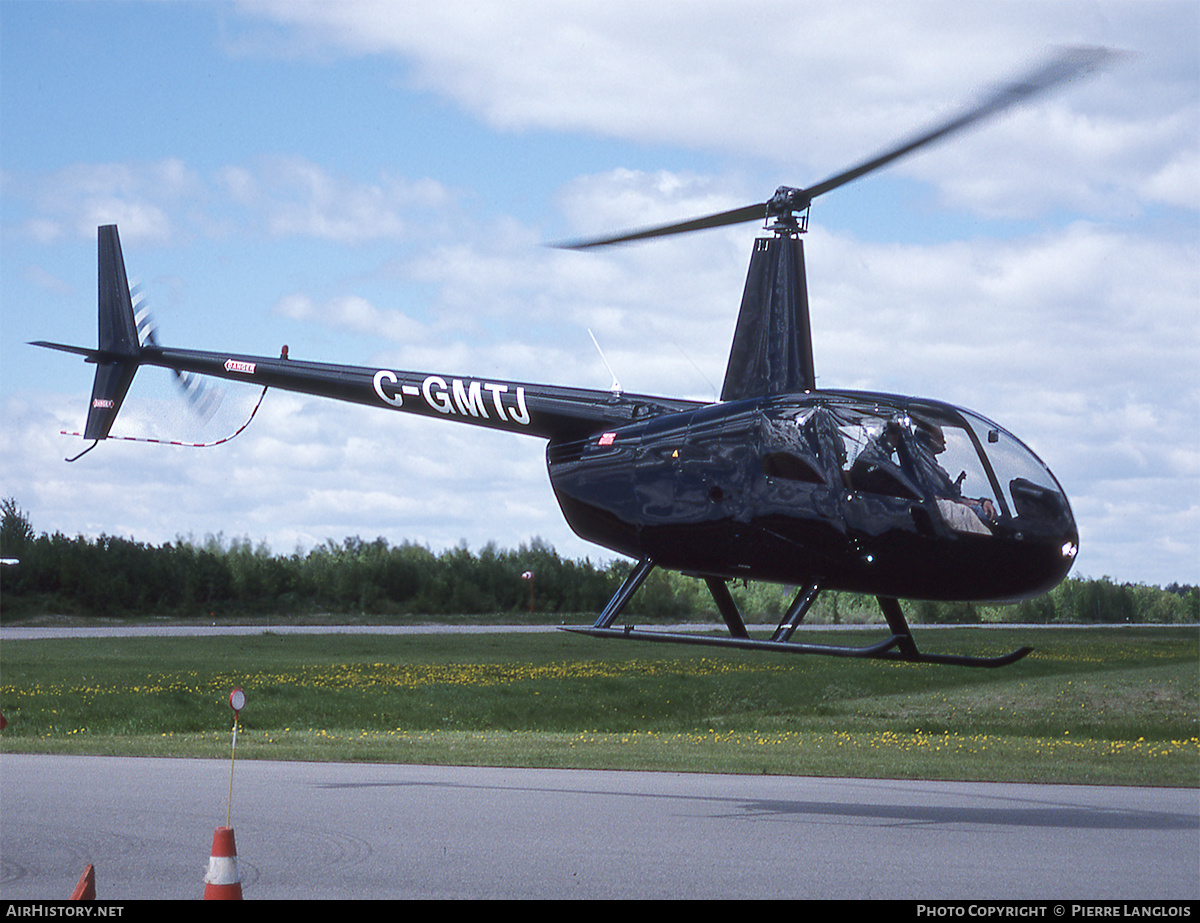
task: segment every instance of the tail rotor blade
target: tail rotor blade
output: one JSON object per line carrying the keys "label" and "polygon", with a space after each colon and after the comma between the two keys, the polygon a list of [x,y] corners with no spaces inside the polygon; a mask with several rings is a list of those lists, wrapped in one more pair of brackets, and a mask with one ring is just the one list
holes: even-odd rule
{"label": "tail rotor blade", "polygon": [[138,283],[130,287],[130,294],[138,340],[141,345],[158,345],[156,335],[157,326],[149,310],[148,298],[143,292],[142,284]]}
{"label": "tail rotor blade", "polygon": [[193,413],[204,422],[210,420],[219,407],[222,401],[222,392],[199,376],[190,373],[175,371],[176,382]]}
{"label": "tail rotor blade", "polygon": [[[220,406],[223,396],[221,391],[203,378],[194,374],[177,371],[174,372],[175,381],[191,411],[203,422],[208,422]],[[130,293],[139,343],[144,346],[158,346],[157,334],[158,326],[149,309],[148,299],[139,283],[130,287]]]}

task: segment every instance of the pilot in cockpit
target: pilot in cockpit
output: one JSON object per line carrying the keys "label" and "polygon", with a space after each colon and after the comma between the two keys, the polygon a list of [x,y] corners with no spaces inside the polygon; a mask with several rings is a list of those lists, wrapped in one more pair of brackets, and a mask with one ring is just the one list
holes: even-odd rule
{"label": "pilot in cockpit", "polygon": [[[962,496],[961,487],[965,472],[956,480],[952,479],[936,459],[946,450],[944,431],[937,425],[921,421],[914,428],[913,438],[909,441],[913,464],[920,479],[931,488],[938,499],[939,508],[950,527],[963,531],[989,531],[983,523],[996,520],[995,502],[988,498],[967,498]],[[964,507],[974,513],[974,519],[964,518],[955,506]],[[978,520],[980,528],[975,528],[975,520]]]}

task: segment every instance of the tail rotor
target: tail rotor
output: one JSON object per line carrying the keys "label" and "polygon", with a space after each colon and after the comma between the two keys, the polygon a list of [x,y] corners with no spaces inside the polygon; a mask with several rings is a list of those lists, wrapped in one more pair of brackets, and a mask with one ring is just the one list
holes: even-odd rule
{"label": "tail rotor", "polygon": [[[188,372],[172,370],[176,384],[190,409],[204,424],[210,421],[222,403],[223,392],[201,377]],[[149,309],[149,300],[139,282],[131,287],[130,294],[138,338],[142,347],[158,347],[158,325]]]}
{"label": "tail rotor", "polygon": [[[116,224],[98,228],[98,343],[96,349],[37,340],[32,344],[83,356],[87,362],[95,364],[96,370],[84,432],[68,435],[81,435],[93,444],[67,461],[76,461],[105,439],[116,438],[135,441],[162,442],[167,440],[123,436],[111,438],[110,431],[136,373],[148,351],[161,351],[154,322],[141,286],[129,285]],[[177,384],[192,410],[206,422],[214,415],[221,402],[222,393],[200,377],[188,372],[173,370]],[[210,443],[184,443],[172,440],[170,444],[202,447],[221,444],[234,437],[229,436]],[[241,433],[253,417],[265,394],[265,388],[247,421],[233,435]]]}

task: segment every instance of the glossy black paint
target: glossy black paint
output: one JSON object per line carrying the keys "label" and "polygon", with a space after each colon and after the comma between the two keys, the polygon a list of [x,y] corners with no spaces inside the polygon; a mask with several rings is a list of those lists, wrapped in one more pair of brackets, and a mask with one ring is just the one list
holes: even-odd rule
{"label": "glossy black paint", "polygon": [[[843,392],[812,392],[722,404],[657,417],[580,440],[551,442],[546,453],[551,481],[567,521],[580,536],[634,558],[652,560],[661,567],[702,575],[800,585],[815,581],[823,588],[849,590],[878,596],[943,600],[1013,600],[1043,592],[1061,581],[1073,562],[1079,536],[1064,493],[1035,455],[999,427],[943,403],[894,396]],[[976,449],[978,496],[967,497],[922,457],[925,432],[933,426],[959,434]],[[976,431],[981,428],[1021,462],[1019,472],[1005,466],[999,476]],[[900,433],[893,460],[871,460],[869,442],[891,427]],[[975,515],[969,502],[987,498],[989,516]],[[860,439],[859,453],[850,458],[845,447]]]}

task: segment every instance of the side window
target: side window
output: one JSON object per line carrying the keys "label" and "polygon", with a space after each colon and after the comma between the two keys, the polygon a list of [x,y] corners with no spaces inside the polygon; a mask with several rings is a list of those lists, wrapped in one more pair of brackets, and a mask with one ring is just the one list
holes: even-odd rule
{"label": "side window", "polygon": [[794,406],[787,410],[764,414],[761,419],[759,436],[761,443],[761,467],[764,475],[796,482],[835,487],[843,485],[841,464],[845,453],[834,418],[824,407]]}
{"label": "side window", "polygon": [[762,461],[762,469],[764,474],[770,477],[777,477],[790,480],[818,484],[825,484],[825,479],[810,460],[786,451],[774,451],[764,455]]}
{"label": "side window", "polygon": [[851,428],[843,428],[848,457],[852,457],[848,471],[848,484],[853,490],[912,500],[920,499],[909,473],[905,471],[902,446],[904,435],[902,426],[896,421],[863,421]]}

